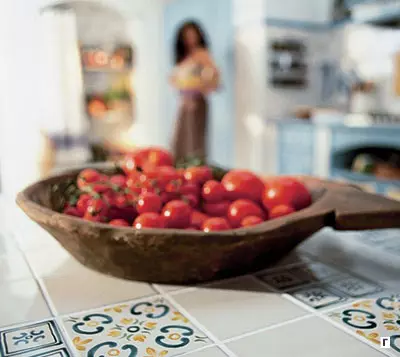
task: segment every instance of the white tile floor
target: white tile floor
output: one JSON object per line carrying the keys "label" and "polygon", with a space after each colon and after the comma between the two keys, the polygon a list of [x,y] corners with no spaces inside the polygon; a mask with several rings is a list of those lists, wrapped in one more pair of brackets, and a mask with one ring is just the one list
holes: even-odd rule
{"label": "white tile floor", "polygon": [[[19,214],[15,219],[4,222],[0,234],[0,357],[56,356],[61,357],[77,356],[166,357],[177,356],[204,357],[297,356],[301,357],[400,356],[400,297],[390,293],[400,293],[400,259],[392,253],[400,247],[400,231],[382,231],[362,234],[325,230],[313,237],[274,267],[255,275],[241,277],[196,287],[157,285],[125,281],[96,273],[79,264],[48,234]],[[380,348],[380,337],[391,337],[389,349]]]}

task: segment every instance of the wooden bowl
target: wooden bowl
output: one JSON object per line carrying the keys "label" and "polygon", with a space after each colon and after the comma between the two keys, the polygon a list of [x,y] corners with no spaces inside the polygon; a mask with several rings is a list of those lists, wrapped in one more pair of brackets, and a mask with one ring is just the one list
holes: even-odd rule
{"label": "wooden bowl", "polygon": [[90,222],[56,212],[52,204],[54,200],[52,189],[53,185],[75,177],[80,170],[76,170],[68,173],[52,177],[32,185],[17,195],[17,203],[27,215],[57,239],[60,244],[83,265],[103,273],[126,279],[159,283],[193,283],[222,278],[254,271],[264,268],[281,258],[305,239],[325,226],[329,226],[339,230],[349,230],[391,228],[400,228],[400,203],[380,196],[364,192],[353,186],[330,182],[308,177],[299,177],[312,192],[313,204],[308,208],[285,217],[269,221],[254,227],[223,232],[207,233],[183,230],[161,229],[136,230],[132,228],[116,227],[105,224]]}

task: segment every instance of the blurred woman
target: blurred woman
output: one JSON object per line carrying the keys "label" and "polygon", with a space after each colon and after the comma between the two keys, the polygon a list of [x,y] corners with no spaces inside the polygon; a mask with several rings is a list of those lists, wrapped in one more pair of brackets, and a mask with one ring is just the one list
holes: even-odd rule
{"label": "blurred woman", "polygon": [[207,96],[218,88],[219,84],[219,72],[208,50],[208,44],[204,33],[199,24],[195,22],[191,21],[183,24],[177,33],[175,48],[175,67],[170,78],[170,84],[180,92],[180,100],[178,116],[175,126],[172,147],[176,160],[182,160],[191,157],[206,159],[207,155],[206,148],[207,143],[208,109]]}

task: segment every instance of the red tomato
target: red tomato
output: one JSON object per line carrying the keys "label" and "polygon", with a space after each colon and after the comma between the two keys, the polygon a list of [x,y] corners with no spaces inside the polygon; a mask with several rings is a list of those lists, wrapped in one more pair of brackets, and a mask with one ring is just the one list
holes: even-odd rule
{"label": "red tomato", "polygon": [[167,203],[164,207],[162,211],[162,215],[164,220],[165,226],[168,228],[173,228],[182,229],[187,228],[190,224],[192,208],[188,204],[181,200],[174,200]]}
{"label": "red tomato", "polygon": [[98,182],[101,180],[101,174],[97,171],[93,169],[83,169],[79,174],[77,180],[77,184],[78,188],[82,189],[89,184],[93,183]]}
{"label": "red tomato", "polygon": [[270,219],[272,219],[288,215],[295,212],[295,210],[293,207],[285,205],[279,205],[272,208],[269,213]]}
{"label": "red tomato", "polygon": [[136,206],[136,208],[139,214],[148,213],[148,212],[159,213],[162,207],[162,202],[160,196],[157,195],[153,193],[142,193],[139,197]]}
{"label": "red tomato", "polygon": [[146,160],[147,165],[156,167],[163,166],[173,166],[174,162],[172,155],[167,151],[164,149],[155,147],[151,147],[149,151]]}
{"label": "red tomato", "polygon": [[116,186],[118,188],[122,188],[120,189],[127,187],[127,177],[123,175],[113,175],[112,177],[111,175],[110,182],[111,184]]}
{"label": "red tomato", "polygon": [[169,152],[164,149],[155,147],[149,147],[151,148],[140,149],[133,153],[128,155],[122,160],[121,167],[127,174],[132,171],[139,167],[145,169],[153,167],[166,166],[173,166],[174,161],[172,156]]}
{"label": "red tomato", "polygon": [[80,211],[80,210],[75,207],[68,207],[64,209],[63,213],[68,215],[77,217],[81,217],[83,216]]}
{"label": "red tomato", "polygon": [[311,195],[304,185],[296,179],[288,177],[278,178],[270,179],[265,182],[265,187],[262,200],[265,208],[269,210],[278,205],[285,205],[292,206],[296,210],[304,209],[312,203]]}
{"label": "red tomato", "polygon": [[204,232],[221,231],[227,230],[231,229],[231,228],[228,222],[225,218],[217,217],[207,219],[204,223],[203,222],[202,229]]}
{"label": "red tomato", "polygon": [[179,200],[180,198],[180,194],[175,192],[162,192],[160,195],[161,200],[163,205],[164,205],[169,202],[175,200]]}
{"label": "red tomato", "polygon": [[212,180],[213,176],[211,168],[210,168],[206,166],[201,166],[197,167],[190,167],[185,170],[184,177],[186,181],[197,185],[203,185],[206,181],[211,180]]}
{"label": "red tomato", "polygon": [[108,192],[104,192],[101,196],[105,203],[109,206],[114,205],[114,201],[116,196],[115,193],[115,191],[106,191]]}
{"label": "red tomato", "polygon": [[155,213],[146,213],[142,214],[136,218],[133,224],[133,227],[137,229],[150,228],[163,228],[164,226],[162,217],[159,214]]}
{"label": "red tomato", "polygon": [[245,199],[240,199],[233,202],[229,207],[227,216],[231,226],[235,228],[240,227],[241,223],[243,219],[249,216],[257,216],[264,220],[265,215],[261,208],[255,203],[249,200]]}
{"label": "red tomato", "polygon": [[179,180],[181,178],[177,171],[174,167],[170,166],[163,166],[153,167],[151,166],[145,169],[144,172],[146,174],[153,174],[156,178],[161,177],[167,181]]}
{"label": "red tomato", "polygon": [[227,215],[229,207],[231,203],[230,201],[220,201],[222,202],[214,203],[206,203],[208,202],[203,203],[203,208],[204,212],[210,216],[215,217],[224,217]]}
{"label": "red tomato", "polygon": [[128,222],[122,219],[114,219],[109,222],[110,225],[117,226],[130,226]]}
{"label": "red tomato", "polygon": [[186,182],[180,186],[179,191],[182,195],[188,195],[190,194],[195,196],[199,196],[200,194],[200,189],[198,185],[192,183]]}
{"label": "red tomato", "polygon": [[101,199],[91,199],[88,203],[87,209],[85,214],[88,214],[94,216],[103,216],[103,217],[107,215],[108,207],[108,205]]}
{"label": "red tomato", "polygon": [[199,211],[195,210],[193,210],[191,216],[191,224],[190,222],[191,227],[195,227],[198,229],[200,229],[205,221],[210,218],[210,217],[203,213]]}
{"label": "red tomato", "polygon": [[111,188],[109,184],[101,182],[97,182],[97,183],[86,184],[85,186],[80,189],[83,191],[88,192],[94,194],[101,194],[103,193],[111,190]]}
{"label": "red tomato", "polygon": [[76,206],[82,216],[83,216],[87,209],[89,202],[92,198],[89,194],[81,194],[77,202]]}
{"label": "red tomato", "polygon": [[245,218],[241,221],[241,227],[248,227],[260,224],[264,222],[260,217],[256,216],[249,216]]}
{"label": "red tomato", "polygon": [[198,207],[199,203],[199,197],[192,194],[188,194],[183,196],[182,197],[181,199],[187,203],[190,207],[194,208]]}
{"label": "red tomato", "polygon": [[249,199],[255,202],[259,202],[261,201],[264,185],[261,179],[257,176],[249,171],[243,170],[232,170],[227,173],[223,178],[221,182],[225,189],[227,193],[227,197],[231,200],[244,199]]}
{"label": "red tomato", "polygon": [[210,203],[214,203],[222,201],[225,199],[226,193],[224,186],[219,182],[215,180],[210,180],[204,183],[202,190],[202,196],[204,200]]}

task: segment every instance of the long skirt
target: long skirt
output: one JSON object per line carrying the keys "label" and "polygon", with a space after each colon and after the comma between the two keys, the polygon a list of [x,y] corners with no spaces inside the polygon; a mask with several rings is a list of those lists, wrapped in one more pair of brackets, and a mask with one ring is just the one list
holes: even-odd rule
{"label": "long skirt", "polygon": [[195,95],[197,96],[183,97],[179,111],[173,137],[172,148],[176,160],[179,161],[189,158],[197,158],[206,159],[207,133],[207,125],[208,107],[206,99],[203,95]]}

